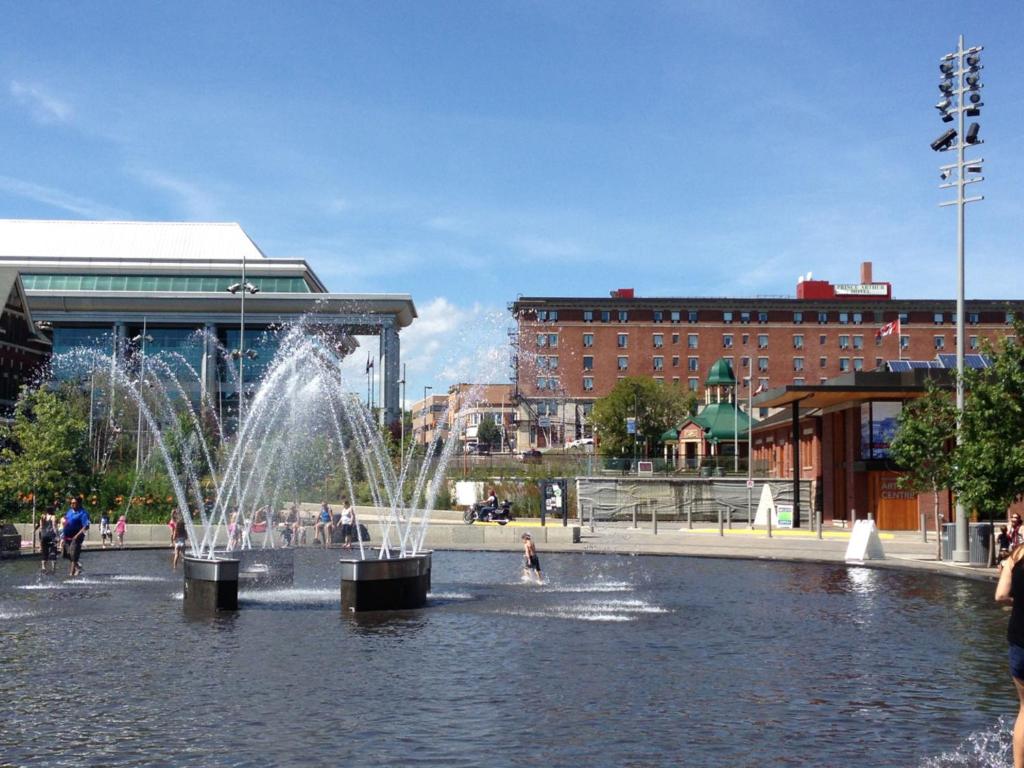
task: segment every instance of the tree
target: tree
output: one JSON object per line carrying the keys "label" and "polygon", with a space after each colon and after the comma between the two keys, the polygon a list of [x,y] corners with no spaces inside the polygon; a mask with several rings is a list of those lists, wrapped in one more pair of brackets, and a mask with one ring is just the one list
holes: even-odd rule
{"label": "tree", "polygon": [[939,491],[949,487],[953,480],[956,428],[956,409],[949,392],[940,389],[929,380],[926,395],[906,405],[900,416],[897,432],[890,446],[891,456],[905,472],[899,481],[900,486],[918,493],[930,491],[934,496],[933,514],[936,533],[937,558],[941,559],[941,542],[939,516]]}
{"label": "tree", "polygon": [[961,425],[961,444],[959,448],[954,485],[966,507],[1002,516],[1010,505],[1024,494],[1024,347],[1016,340],[1024,338],[1024,321],[1018,319],[1014,321],[1015,336],[1003,337],[996,347],[987,347],[985,352],[991,359],[990,367],[965,371],[965,389],[967,394]]}
{"label": "tree", "polygon": [[627,418],[636,418],[637,440],[642,440],[651,446],[657,445],[665,431],[679,425],[694,409],[697,400],[692,393],[684,394],[674,387],[668,387],[652,379],[639,377],[629,377],[619,381],[609,395],[596,401],[591,416],[591,422],[598,431],[603,453],[617,455],[625,449],[632,449],[635,436],[627,434]]}
{"label": "tree", "polygon": [[488,419],[482,420],[477,429],[477,436],[478,444],[492,447],[500,442],[502,437],[501,430],[492,420]]}
{"label": "tree", "polygon": [[13,499],[19,494],[33,493],[42,504],[64,499],[69,492],[76,492],[87,487],[89,461],[88,422],[80,396],[69,384],[57,389],[23,390],[16,406],[12,425],[0,429],[0,498]]}

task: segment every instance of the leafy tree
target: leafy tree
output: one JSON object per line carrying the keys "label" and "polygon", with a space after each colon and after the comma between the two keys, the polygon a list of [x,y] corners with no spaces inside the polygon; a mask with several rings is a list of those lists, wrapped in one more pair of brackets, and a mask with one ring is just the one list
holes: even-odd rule
{"label": "leafy tree", "polygon": [[10,426],[0,428],[0,497],[11,501],[19,494],[33,493],[42,505],[58,500],[62,503],[68,493],[88,488],[89,447],[88,442],[88,419],[80,396],[69,384],[56,389],[23,390],[15,408],[14,421]]}
{"label": "leafy tree", "polygon": [[[929,491],[934,495],[933,513],[935,528],[939,532],[939,492],[952,484],[955,453],[956,421],[956,409],[949,392],[940,389],[929,380],[926,395],[905,406],[900,416],[898,428],[890,447],[892,457],[906,473],[900,478],[899,485],[917,493]],[[941,538],[936,535],[937,557],[941,559]]]}
{"label": "leafy tree", "polygon": [[482,420],[477,429],[477,435],[478,443],[491,447],[501,442],[501,429],[491,419]]}
{"label": "leafy tree", "polygon": [[637,439],[643,439],[649,447],[656,445],[665,431],[678,425],[695,410],[696,398],[692,393],[682,393],[677,387],[668,387],[652,379],[639,377],[629,377],[619,381],[609,395],[596,401],[591,416],[591,423],[597,428],[603,453],[618,454],[624,449],[631,448],[635,439],[627,433],[626,419],[636,416]]}
{"label": "leafy tree", "polygon": [[1014,323],[1015,337],[1003,337],[997,346],[985,349],[993,364],[985,369],[972,369],[965,372],[965,387],[967,395],[961,425],[961,445],[959,449],[954,485],[966,507],[1002,515],[1010,505],[1024,494],[1024,346],[1016,341],[1024,338],[1024,321],[1017,319]]}

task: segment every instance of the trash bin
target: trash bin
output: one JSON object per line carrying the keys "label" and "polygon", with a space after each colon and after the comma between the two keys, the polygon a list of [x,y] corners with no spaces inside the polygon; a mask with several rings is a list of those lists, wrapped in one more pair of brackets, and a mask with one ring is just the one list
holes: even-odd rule
{"label": "trash bin", "polygon": [[[989,547],[992,537],[992,531],[988,522],[982,523],[970,523],[968,527],[968,564],[978,566],[986,566],[989,561]],[[941,541],[942,545],[942,560],[947,561],[952,561],[956,542],[955,523],[944,523],[942,527]]]}

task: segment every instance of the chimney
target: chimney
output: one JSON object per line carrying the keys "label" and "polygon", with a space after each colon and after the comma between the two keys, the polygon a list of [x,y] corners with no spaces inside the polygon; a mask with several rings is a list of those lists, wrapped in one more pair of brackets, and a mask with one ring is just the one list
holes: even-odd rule
{"label": "chimney", "polygon": [[865,261],[861,263],[860,274],[860,283],[863,285],[872,283],[872,261]]}

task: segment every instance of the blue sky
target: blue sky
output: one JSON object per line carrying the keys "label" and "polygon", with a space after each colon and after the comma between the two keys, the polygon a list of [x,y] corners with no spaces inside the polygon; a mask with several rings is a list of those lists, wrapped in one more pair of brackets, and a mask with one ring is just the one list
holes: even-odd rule
{"label": "blue sky", "polygon": [[835,281],[855,280],[860,260],[874,260],[876,279],[891,280],[898,297],[952,297],[955,289],[955,215],[939,207],[938,165],[948,160],[927,146],[944,129],[936,114],[938,61],[963,31],[969,44],[985,44],[983,131],[987,201],[968,208],[968,297],[1024,298],[1020,252],[1024,181],[1024,9],[1015,1],[946,5],[918,2],[504,2],[244,3],[5,2],[0,42],[1,217],[237,220],[268,255],[306,258],[334,292],[410,292],[422,318],[402,336],[411,397],[429,383],[439,388],[459,378],[500,378],[504,365],[480,351],[503,341],[507,303],[520,295],[604,295],[615,287],[635,287],[639,295],[791,295],[800,272]]}

